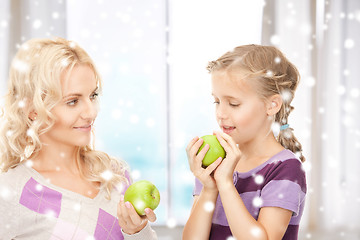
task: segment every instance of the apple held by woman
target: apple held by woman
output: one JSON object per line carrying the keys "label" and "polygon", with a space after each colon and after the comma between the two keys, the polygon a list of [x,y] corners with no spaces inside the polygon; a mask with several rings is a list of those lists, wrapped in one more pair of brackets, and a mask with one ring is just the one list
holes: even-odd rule
{"label": "apple held by woman", "polygon": [[129,186],[125,193],[124,198],[125,203],[127,201],[131,203],[134,207],[136,211],[140,216],[145,215],[144,209],[149,208],[153,210],[156,209],[159,204],[160,200],[160,194],[156,186],[149,181],[145,180],[141,180],[136,182]]}
{"label": "apple held by woman", "polygon": [[200,148],[199,148],[198,152],[200,152],[205,146],[207,144],[209,145],[209,149],[205,155],[202,161],[203,168],[208,166],[215,161],[220,157],[221,157],[224,159],[226,155],[226,153],[224,149],[219,142],[216,136],[214,135],[206,135],[201,137],[204,141]]}

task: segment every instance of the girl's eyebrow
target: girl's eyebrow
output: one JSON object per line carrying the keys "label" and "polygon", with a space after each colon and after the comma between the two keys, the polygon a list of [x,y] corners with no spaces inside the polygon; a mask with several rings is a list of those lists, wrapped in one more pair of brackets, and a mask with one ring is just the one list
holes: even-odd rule
{"label": "girl's eyebrow", "polygon": [[[71,97],[80,97],[83,95],[79,93],[71,93],[63,97],[63,99]],[[97,87],[91,92],[93,93],[97,91],[98,89],[98,87]]]}
{"label": "girl's eyebrow", "polygon": [[[228,99],[230,99],[237,100],[238,98],[232,96],[226,95],[227,96],[223,96],[223,98]],[[216,97],[213,93],[211,94],[213,95],[211,96]]]}

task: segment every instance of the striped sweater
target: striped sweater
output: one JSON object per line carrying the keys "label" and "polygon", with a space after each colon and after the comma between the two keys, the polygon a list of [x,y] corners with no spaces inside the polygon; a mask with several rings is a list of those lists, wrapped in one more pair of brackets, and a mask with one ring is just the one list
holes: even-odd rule
{"label": "striped sweater", "polygon": [[[296,240],[298,236],[299,225],[304,208],[306,189],[306,182],[305,173],[302,168],[302,164],[298,158],[289,150],[283,150],[259,166],[247,172],[233,172],[234,184],[244,203],[250,214],[257,220],[261,207],[278,207],[289,210],[293,212],[290,222],[284,235],[283,240]],[[213,216],[210,237],[211,240],[222,240],[232,236],[220,198],[220,196],[218,196]],[[195,184],[194,195],[199,195],[203,186],[197,178]]]}

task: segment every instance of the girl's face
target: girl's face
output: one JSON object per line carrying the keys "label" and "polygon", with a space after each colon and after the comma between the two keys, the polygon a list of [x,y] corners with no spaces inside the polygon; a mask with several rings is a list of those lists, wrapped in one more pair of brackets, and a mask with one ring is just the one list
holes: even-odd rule
{"label": "girl's face", "polygon": [[264,100],[260,98],[258,94],[254,91],[252,86],[246,82],[246,80],[237,79],[236,73],[232,74],[225,71],[216,71],[212,73],[212,92],[216,106],[216,118],[221,130],[231,136],[237,144],[244,144],[249,142],[258,137],[266,136],[269,131],[271,125],[267,113],[267,105]]}
{"label": "girl's face", "polygon": [[91,140],[91,132],[94,121],[97,115],[98,110],[97,95],[98,97],[97,82],[94,72],[88,65],[75,65],[71,72],[63,72],[61,79],[62,95],[63,97],[61,101],[53,108],[51,112],[56,118],[55,123],[49,131],[40,136],[43,143],[52,146],[68,146],[72,147],[77,146],[84,146],[89,144]]}

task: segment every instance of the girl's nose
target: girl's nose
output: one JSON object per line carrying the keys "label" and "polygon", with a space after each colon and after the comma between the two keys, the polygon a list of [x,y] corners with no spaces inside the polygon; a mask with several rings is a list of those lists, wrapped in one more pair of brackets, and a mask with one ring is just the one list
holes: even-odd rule
{"label": "girl's nose", "polygon": [[216,108],[216,115],[217,119],[226,119],[227,116],[226,111],[226,110],[223,105],[219,104],[218,104]]}

